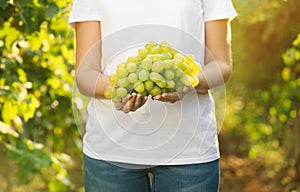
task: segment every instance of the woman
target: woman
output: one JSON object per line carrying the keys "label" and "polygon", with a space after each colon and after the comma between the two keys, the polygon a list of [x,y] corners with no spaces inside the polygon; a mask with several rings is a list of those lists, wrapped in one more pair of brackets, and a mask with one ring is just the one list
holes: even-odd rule
{"label": "woman", "polygon": [[[230,0],[155,0],[151,1],[139,0],[74,0],[69,22],[76,29],[76,80],[78,88],[82,94],[91,97],[88,109],[89,116],[84,137],[84,170],[85,188],[87,192],[100,191],[156,191],[182,191],[213,192],[218,191],[220,174],[219,161],[219,152],[217,136],[217,125],[214,114],[214,103],[208,89],[224,85],[229,79],[232,73],[230,35],[230,20],[237,15]],[[123,98],[121,102],[116,104],[103,97],[105,91],[110,84],[108,76],[115,72],[117,64],[125,58],[131,56],[138,46],[151,41],[165,41],[184,53],[190,53],[195,55],[197,61],[205,64],[198,76],[199,84],[195,89],[185,88],[183,93],[164,93],[151,98],[134,93]],[[152,173],[153,177],[149,183],[148,173]]]}

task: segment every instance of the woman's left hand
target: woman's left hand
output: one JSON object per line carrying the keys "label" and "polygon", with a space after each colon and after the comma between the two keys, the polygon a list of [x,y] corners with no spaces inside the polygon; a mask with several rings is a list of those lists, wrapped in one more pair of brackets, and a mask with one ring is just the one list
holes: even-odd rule
{"label": "woman's left hand", "polygon": [[164,93],[163,94],[152,97],[153,100],[156,100],[164,102],[174,103],[178,101],[182,100],[186,93],[188,93],[191,89],[193,87],[184,87],[183,91],[179,93],[180,92],[176,92]]}

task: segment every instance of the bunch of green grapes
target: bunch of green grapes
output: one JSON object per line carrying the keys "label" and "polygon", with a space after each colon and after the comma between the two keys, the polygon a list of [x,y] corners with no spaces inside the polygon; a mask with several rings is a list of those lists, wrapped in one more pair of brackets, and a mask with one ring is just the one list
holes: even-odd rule
{"label": "bunch of green grapes", "polygon": [[138,93],[145,97],[149,95],[154,96],[167,92],[182,92],[185,85],[186,86],[197,86],[199,82],[197,76],[200,71],[201,67],[195,60],[194,55],[188,54],[185,56],[165,42],[161,42],[160,44],[154,42],[150,42],[138,50],[138,55],[129,57],[126,61],[121,63],[117,66],[116,73],[110,76],[109,79],[112,86],[107,89],[104,94],[106,98],[111,98],[113,102],[118,103],[128,94],[134,93]]}

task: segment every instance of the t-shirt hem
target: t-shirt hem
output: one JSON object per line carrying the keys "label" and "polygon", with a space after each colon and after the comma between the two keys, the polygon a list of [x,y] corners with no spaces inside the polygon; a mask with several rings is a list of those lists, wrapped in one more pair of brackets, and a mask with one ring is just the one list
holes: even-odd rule
{"label": "t-shirt hem", "polygon": [[68,23],[68,24],[74,28],[75,28],[75,23],[78,22],[93,21],[101,21],[101,19],[96,18],[92,18],[90,17],[88,18],[78,18],[73,20],[69,20]]}
{"label": "t-shirt hem", "polygon": [[214,14],[210,15],[206,15],[204,19],[204,22],[216,20],[220,20],[225,19],[233,20],[237,15],[237,13],[233,13],[231,14],[224,16],[226,15],[218,15]]}
{"label": "t-shirt hem", "polygon": [[[74,29],[76,21],[77,22],[92,21],[101,21],[102,19],[100,12],[100,10],[96,8],[86,9],[80,9],[80,10],[75,8],[71,11],[70,16],[68,22],[68,24],[72,26]],[[80,13],[82,14],[77,14]]]}
{"label": "t-shirt hem", "polygon": [[147,159],[139,159],[135,158],[135,159],[127,157],[126,158],[122,157],[111,156],[105,155],[105,158],[101,157],[98,155],[89,152],[87,151],[82,152],[87,156],[94,159],[101,160],[109,162],[122,163],[135,165],[148,166],[152,166],[171,165],[181,165],[194,164],[211,162],[220,158],[220,153],[218,153],[212,154],[208,156],[206,155],[199,157],[193,157],[187,158],[189,157],[183,158],[176,158],[172,160],[161,162],[163,163],[152,163],[151,160]]}

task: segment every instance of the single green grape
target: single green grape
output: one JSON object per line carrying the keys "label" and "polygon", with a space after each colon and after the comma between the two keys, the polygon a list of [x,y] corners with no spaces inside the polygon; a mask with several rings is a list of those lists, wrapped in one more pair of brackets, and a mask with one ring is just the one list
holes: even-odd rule
{"label": "single green grape", "polygon": [[183,63],[180,59],[176,58],[175,57],[172,61],[173,65],[173,67],[183,69]]}
{"label": "single green grape", "polygon": [[162,48],[158,45],[157,45],[153,47],[152,47],[150,51],[150,53],[155,54],[161,53],[162,52]]}
{"label": "single green grape", "polygon": [[149,50],[147,50],[147,49],[143,47],[144,48],[140,48],[138,51],[138,55],[143,58],[144,58],[149,54]]}
{"label": "single green grape", "polygon": [[145,81],[144,84],[145,90],[150,91],[153,87],[154,84],[153,81],[149,80]]}
{"label": "single green grape", "polygon": [[117,69],[122,68],[126,68],[127,62],[122,62],[117,65]]}
{"label": "single green grape", "polygon": [[148,80],[150,75],[149,71],[148,71],[144,69],[143,69],[139,71],[138,76],[140,81],[144,81]]}
{"label": "single green grape", "polygon": [[156,81],[155,83],[158,87],[163,88],[167,87],[166,86],[166,81]]}
{"label": "single green grape", "polygon": [[131,83],[133,83],[137,82],[138,78],[138,75],[135,73],[130,73],[127,78],[129,79],[127,80]]}
{"label": "single green grape", "polygon": [[138,92],[139,93],[145,92],[144,91],[144,83],[143,85],[142,81],[137,81],[134,85],[134,90]]}
{"label": "single green grape", "polygon": [[152,42],[148,42],[144,47],[149,51],[154,47],[157,46],[157,43],[153,41]]}
{"label": "single green grape", "polygon": [[186,63],[183,64],[185,64],[185,68],[184,71],[183,69],[184,73],[188,74],[192,74],[194,68],[190,65]]}
{"label": "single green grape", "polygon": [[177,77],[181,77],[182,73],[183,74],[185,73],[181,70],[183,69],[177,68],[175,70],[175,76]]}
{"label": "single green grape", "polygon": [[131,72],[135,72],[137,68],[137,65],[136,64],[131,62],[132,63],[128,63],[126,67],[127,71],[131,73]]}
{"label": "single green grape", "polygon": [[136,60],[135,64],[136,62],[137,65],[141,63],[141,61],[145,58],[143,57],[142,57],[138,55],[136,57],[135,55]]}
{"label": "single green grape", "polygon": [[152,67],[152,61],[149,59],[144,59],[141,63],[139,67],[141,69],[150,70]]}
{"label": "single green grape", "polygon": [[197,76],[195,75],[190,76],[192,77],[192,86],[195,87],[199,84],[199,80]]}
{"label": "single green grape", "polygon": [[162,61],[167,59],[165,55],[163,54],[157,53],[159,54],[153,54],[151,58],[151,59],[153,62],[158,61]]}
{"label": "single green grape", "polygon": [[109,80],[112,85],[115,85],[118,79],[117,74],[113,74],[109,76]]}
{"label": "single green grape", "polygon": [[174,59],[174,57],[178,52],[176,49],[172,48],[171,47],[169,51],[172,55],[173,57]]}
{"label": "single green grape", "polygon": [[117,83],[118,86],[120,87],[124,87],[124,88],[128,86],[130,84],[127,77],[122,77],[124,78],[120,78]]}
{"label": "single green grape", "polygon": [[112,101],[115,103],[120,103],[122,100],[122,98],[121,98],[116,95],[112,97]]}
{"label": "single green grape", "polygon": [[116,74],[118,79],[119,78],[126,77],[128,74],[128,72],[126,68],[117,68]]}
{"label": "single green grape", "polygon": [[165,81],[164,77],[158,73],[156,72],[151,72],[150,75],[150,80],[154,82],[163,81]]}
{"label": "single green grape", "polygon": [[148,91],[146,90],[142,91],[144,92],[138,93],[142,95],[140,96],[144,96],[143,97],[148,95]]}
{"label": "single green grape", "polygon": [[184,86],[184,85],[178,78],[175,82],[175,88],[173,88],[177,91],[175,92],[180,92],[178,93],[183,92]]}
{"label": "single green grape", "polygon": [[170,80],[174,78],[175,76],[175,74],[173,70],[171,69],[166,69],[164,72],[164,77],[168,80]]}
{"label": "single green grape", "polygon": [[140,59],[140,58],[136,56],[132,56],[127,58],[127,63],[138,63]]}
{"label": "single green grape", "polygon": [[198,75],[201,69],[201,65],[198,63],[194,61],[192,62],[188,62],[189,66],[190,66],[194,69],[188,74],[193,75]]}
{"label": "single green grape", "polygon": [[112,98],[112,91],[113,87],[112,86],[108,86],[105,91],[104,94],[105,98],[109,98],[107,99]]}
{"label": "single green grape", "polygon": [[153,87],[149,92],[150,95],[152,96],[156,96],[161,94],[161,90],[158,86],[154,85]]}
{"label": "single green grape", "polygon": [[164,60],[165,64],[165,69],[170,69],[173,65],[173,64],[172,60],[166,59],[168,60]]}
{"label": "single green grape", "polygon": [[184,72],[185,71],[188,65],[186,64],[188,63],[182,62],[182,64],[181,68]]}
{"label": "single green grape", "polygon": [[164,55],[165,59],[173,59],[173,58],[172,54],[168,51],[167,52],[163,52],[162,55]]}
{"label": "single green grape", "polygon": [[178,53],[174,55],[174,59],[178,59],[183,62],[185,58],[181,53]]}
{"label": "single green grape", "polygon": [[127,94],[127,89],[123,87],[119,87],[118,89],[117,87],[116,94],[117,96],[121,98],[125,97]]}
{"label": "single green grape", "polygon": [[151,53],[147,55],[144,59],[145,60],[146,59],[152,61],[153,56],[155,55]]}
{"label": "single green grape", "polygon": [[157,61],[153,63],[151,70],[154,72],[160,73],[160,72],[164,70],[165,64],[165,62],[163,61]]}
{"label": "single green grape", "polygon": [[186,74],[182,74],[180,77],[180,81],[186,86],[192,86],[193,82],[193,78]]}
{"label": "single green grape", "polygon": [[170,50],[171,48],[171,46],[168,42],[164,41],[160,43],[160,45],[163,51],[165,51],[165,52]]}
{"label": "single green grape", "polygon": [[166,81],[166,88],[169,89],[173,89],[175,86],[175,82],[173,80],[170,80]]}

